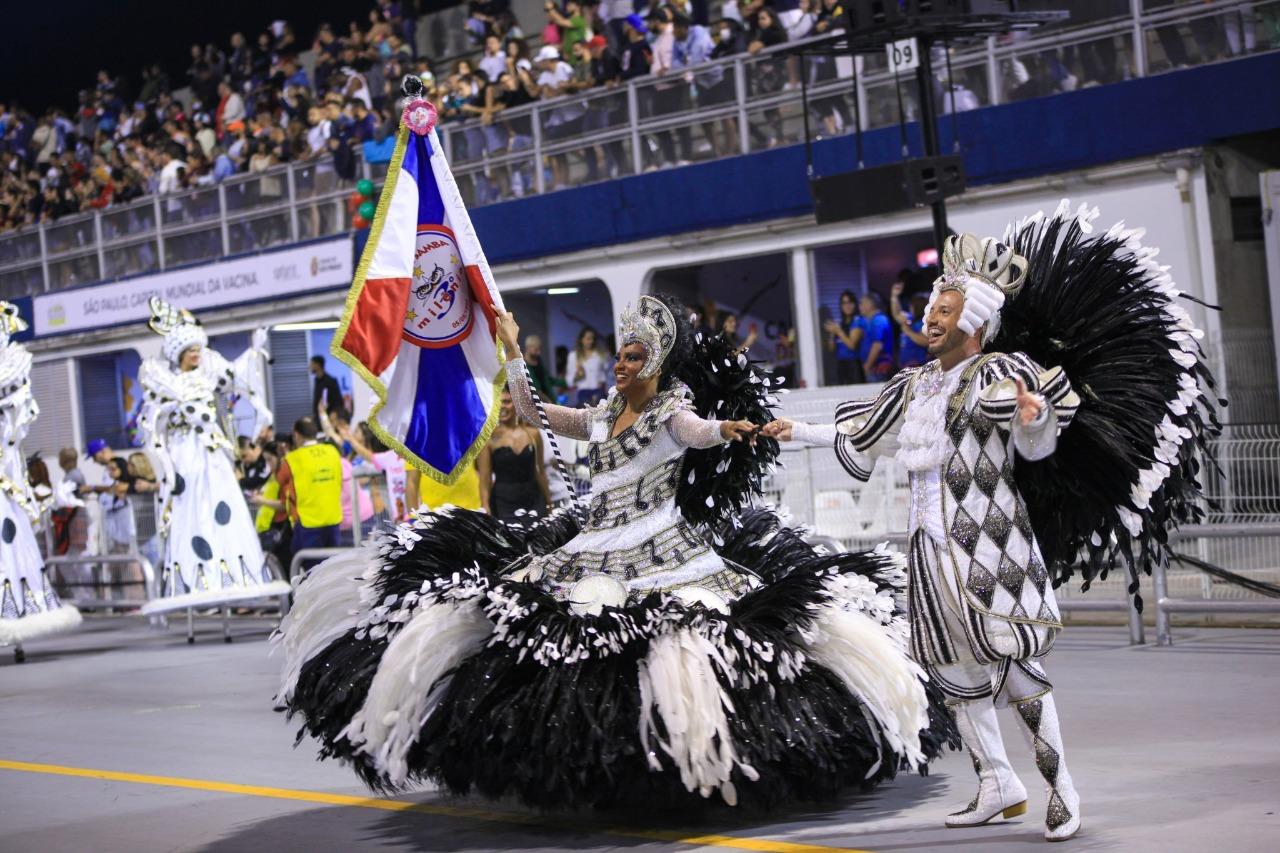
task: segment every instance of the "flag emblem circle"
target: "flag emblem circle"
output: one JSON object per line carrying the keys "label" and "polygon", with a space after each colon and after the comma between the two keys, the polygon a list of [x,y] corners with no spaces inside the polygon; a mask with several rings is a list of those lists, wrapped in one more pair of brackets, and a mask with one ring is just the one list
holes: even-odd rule
{"label": "flag emblem circle", "polygon": [[423,348],[441,348],[454,345],[466,339],[474,326],[474,308],[469,287],[461,261],[461,255],[451,230],[441,224],[418,227],[411,286],[404,326],[404,339]]}

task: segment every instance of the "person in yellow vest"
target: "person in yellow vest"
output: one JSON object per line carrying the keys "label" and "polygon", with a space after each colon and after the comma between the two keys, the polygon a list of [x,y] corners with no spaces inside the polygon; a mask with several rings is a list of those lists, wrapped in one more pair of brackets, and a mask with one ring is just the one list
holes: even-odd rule
{"label": "person in yellow vest", "polygon": [[317,442],[318,426],[313,418],[305,415],[295,423],[293,433],[294,449],[286,455],[277,474],[280,490],[293,530],[293,553],[310,548],[331,548],[337,546],[339,527],[342,520],[341,492],[342,488],[342,460],[338,449],[331,444]]}

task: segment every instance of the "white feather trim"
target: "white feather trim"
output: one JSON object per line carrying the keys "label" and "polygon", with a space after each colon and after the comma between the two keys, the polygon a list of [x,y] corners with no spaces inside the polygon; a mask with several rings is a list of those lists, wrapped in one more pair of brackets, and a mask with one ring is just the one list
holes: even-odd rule
{"label": "white feather trim", "polygon": [[363,706],[340,736],[349,739],[362,752],[371,755],[377,768],[394,784],[404,783],[408,772],[407,754],[416,742],[422,726],[437,706],[449,683],[449,675],[458,664],[475,654],[493,634],[493,623],[487,619],[477,601],[463,603],[439,602],[419,609],[390,643],[383,654]]}
{"label": "white feather trim", "polygon": [[1141,534],[1143,526],[1141,517],[1127,508],[1119,505],[1116,509],[1122,523],[1131,535],[1136,537]]}
{"label": "white feather trim", "polygon": [[311,569],[304,578],[296,579],[294,605],[271,640],[276,647],[284,651],[284,665],[278,699],[285,700],[291,698],[302,668],[311,658],[357,625],[361,615],[361,575],[374,555],[368,546],[333,557]]}
{"label": "white feather trim", "polygon": [[860,611],[842,608],[837,600],[818,608],[810,629],[802,634],[809,656],[841,678],[852,693],[859,698],[874,717],[887,741],[895,752],[915,766],[926,762],[919,739],[920,731],[928,727],[928,704],[923,682],[925,675],[922,669],[908,657],[900,642],[881,625]]}
{"label": "white feather trim", "polygon": [[11,645],[44,636],[65,632],[79,625],[82,620],[81,613],[73,606],[64,603],[59,609],[42,611],[35,614],[14,619],[0,619],[0,646]]}
{"label": "white feather trim", "polygon": [[[639,662],[639,684],[641,696],[640,735],[642,748],[648,750],[652,738],[675,762],[686,790],[699,792],[704,798],[718,788],[726,804],[736,805],[736,790],[730,779],[734,766],[739,767],[747,778],[754,780],[759,777],[755,770],[738,759],[726,715],[733,710],[730,698],[721,685],[716,673],[723,673],[733,681],[732,669],[716,645],[704,635],[689,628],[654,636],[645,658]],[[669,740],[664,741],[657,736],[654,721],[655,711],[661,718]],[[662,768],[655,755],[648,753],[649,766],[656,770]]]}

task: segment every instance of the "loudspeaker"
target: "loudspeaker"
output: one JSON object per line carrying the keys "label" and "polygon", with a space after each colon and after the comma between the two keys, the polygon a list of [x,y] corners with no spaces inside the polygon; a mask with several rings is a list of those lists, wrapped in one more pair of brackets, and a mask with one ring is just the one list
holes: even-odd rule
{"label": "loudspeaker", "polygon": [[856,33],[870,28],[906,26],[910,23],[923,24],[937,18],[989,14],[1006,14],[1017,9],[1015,0],[847,0],[845,7],[848,16],[850,32]]}
{"label": "loudspeaker", "polygon": [[966,182],[961,155],[949,155],[935,158],[915,158],[875,167],[813,179],[810,184],[818,224],[837,222],[928,205],[964,191]]}

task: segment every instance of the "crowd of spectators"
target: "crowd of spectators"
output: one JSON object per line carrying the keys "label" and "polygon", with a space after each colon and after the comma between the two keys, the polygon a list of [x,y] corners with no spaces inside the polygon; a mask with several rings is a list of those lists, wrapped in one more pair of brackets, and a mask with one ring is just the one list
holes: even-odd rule
{"label": "crowd of spectators", "polygon": [[[213,185],[237,173],[260,173],[279,163],[315,160],[340,179],[354,178],[359,145],[371,156],[388,156],[401,78],[410,73],[421,76],[444,121],[481,120],[459,138],[460,155],[514,151],[532,145],[532,129],[501,120],[505,109],[650,75],[671,75],[673,84],[646,92],[642,108],[648,115],[688,107],[692,96],[709,103],[732,99],[734,82],[719,71],[690,76],[694,92],[675,78],[682,68],[831,29],[843,13],[837,0],[725,0],[712,27],[707,3],[648,3],[642,0],[546,0],[545,17],[528,36],[511,11],[509,0],[472,0],[464,26],[477,54],[438,66],[416,49],[412,3],[378,0],[363,21],[350,21],[345,28],[322,23],[309,41],[284,20],[253,36],[235,32],[225,45],[193,44],[189,68],[177,75],[153,63],[141,69],[136,81],[101,70],[92,87],[81,90],[73,107],[55,106],[35,114],[15,102],[0,103],[0,232],[150,196]],[[568,104],[548,116],[545,131],[551,141],[610,125],[626,107],[625,98],[594,110]],[[652,167],[691,158],[689,132],[657,134],[650,144]],[[619,173],[620,144],[586,151],[589,179]],[[731,153],[737,135],[730,119],[705,128],[715,153]],[[793,69],[770,69],[760,85],[781,88],[799,85]],[[548,159],[555,186],[567,179],[564,155]],[[501,190],[521,194],[520,175],[505,174]]]}
{"label": "crowd of spectators", "polygon": [[[736,83],[723,69],[688,70],[705,62],[835,31],[845,17],[841,0],[546,0],[540,21],[517,22],[509,0],[470,0],[463,26],[475,53],[465,58],[427,57],[416,43],[417,5],[413,0],[376,0],[363,20],[320,25],[314,34],[297,35],[288,21],[278,21],[254,36],[234,32],[225,46],[192,44],[189,67],[181,75],[150,64],[132,81],[103,70],[75,103],[34,113],[13,102],[0,103],[0,232],[146,196],[212,185],[238,173],[261,173],[278,163],[317,160],[332,183],[353,178],[361,145],[372,162],[389,158],[400,81],[405,73],[419,75],[445,123],[477,119],[451,138],[455,160],[494,156],[533,147],[529,120],[509,121],[503,111],[526,104],[596,89],[607,90],[645,75],[668,78],[640,89],[637,107],[644,118],[730,103]],[[1127,62],[1110,39],[1005,58],[999,71],[1005,99],[1032,97],[1123,78]],[[1254,50],[1254,19],[1224,17],[1192,21],[1190,42],[1172,25],[1156,30],[1168,67]],[[588,104],[566,104],[544,115],[543,141],[579,138],[620,124],[629,108],[624,94],[603,91]],[[646,135],[641,160],[650,170],[696,158],[692,127]],[[977,108],[986,85],[980,68],[968,67],[934,88],[942,113]],[[801,64],[793,57],[753,62],[747,85],[755,96],[800,87]],[[629,168],[621,140],[575,150],[587,181],[615,176]],[[700,154],[725,157],[739,150],[737,119],[730,115],[701,124]],[[476,190],[476,203],[522,195],[531,179],[529,169],[497,168]],[[853,121],[846,98],[826,96],[809,106],[818,134],[847,132]],[[747,129],[754,149],[794,141],[781,133],[776,107]],[[568,183],[568,154],[547,157],[550,189]],[[811,84],[836,76],[835,60],[816,56],[806,66]],[[868,106],[873,123],[897,121],[897,99],[882,98]]]}
{"label": "crowd of spectators", "polygon": [[413,36],[416,21],[402,12],[408,4],[378,0],[363,22],[352,21],[342,33],[323,23],[310,42],[303,43],[288,22],[280,21],[253,37],[234,32],[226,46],[192,44],[190,66],[176,77],[154,63],[143,68],[135,81],[100,70],[93,87],[80,90],[75,108],[55,106],[36,115],[16,103],[0,103],[0,231],[126,202],[145,195],[212,185],[236,173],[259,172],[286,161],[321,160],[341,178],[354,177],[357,145],[385,136],[403,73],[429,71],[426,61],[414,61]]}
{"label": "crowd of spectators", "polygon": [[827,349],[834,362],[834,376],[828,376],[828,384],[839,385],[884,382],[903,368],[923,365],[928,359],[924,320],[930,291],[921,287],[931,279],[934,268],[914,272],[904,267],[890,284],[888,300],[875,290],[869,289],[859,297],[850,290],[843,291],[839,297],[838,318],[824,319],[823,326]]}

